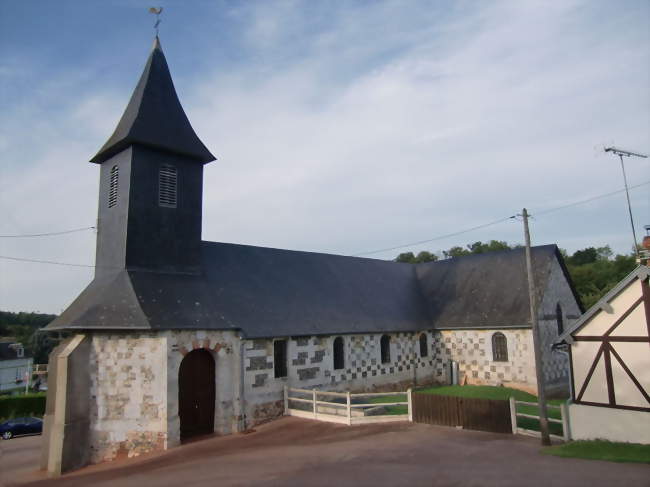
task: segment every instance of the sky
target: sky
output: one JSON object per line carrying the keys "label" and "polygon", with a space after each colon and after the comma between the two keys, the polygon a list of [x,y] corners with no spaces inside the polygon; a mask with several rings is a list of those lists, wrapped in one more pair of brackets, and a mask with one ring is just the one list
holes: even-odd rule
{"label": "sky", "polygon": [[[197,134],[218,160],[206,166],[204,181],[203,240],[389,259],[404,251],[439,251],[477,241],[502,240],[515,244],[523,241],[522,222],[509,217],[530,209],[532,244],[556,244],[570,252],[586,247],[609,245],[618,253],[631,252],[632,236],[625,195],[621,192],[576,205],[571,204],[623,189],[620,160],[602,149],[610,144],[641,153],[650,153],[650,3],[645,0],[479,1],[158,1],[163,8],[160,38],[179,97]],[[154,38],[151,3],[133,0],[72,1],[0,1],[0,256],[93,266],[96,236],[92,230],[39,238],[9,238],[5,236],[54,232],[94,226],[97,215],[99,169],[88,161],[110,136],[141,74]],[[0,310],[60,313],[93,278],[93,268],[0,259]],[[631,205],[639,238],[650,221],[650,159],[628,158],[624,168],[631,188]]]}

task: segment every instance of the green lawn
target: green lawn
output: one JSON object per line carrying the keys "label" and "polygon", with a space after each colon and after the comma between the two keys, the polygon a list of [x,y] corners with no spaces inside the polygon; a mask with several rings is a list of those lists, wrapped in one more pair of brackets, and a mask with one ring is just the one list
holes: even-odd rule
{"label": "green lawn", "polygon": [[[437,386],[415,390],[419,393],[435,394],[439,395],[502,400],[508,400],[512,395],[517,401],[537,402],[537,397],[529,393],[515,389],[504,387],[470,385],[462,386]],[[395,395],[364,398],[361,402],[381,404],[382,403],[407,401],[405,393],[404,395]],[[536,431],[540,430],[538,419],[518,417],[518,427]],[[408,414],[407,406],[387,406],[387,415]],[[534,406],[518,405],[517,411],[525,414],[538,415],[538,408]],[[561,437],[563,433],[561,424],[549,422],[550,433]],[[561,413],[559,409],[549,408],[548,413],[551,418],[561,419]],[[565,401],[561,399],[548,400],[549,405],[559,405]]]}
{"label": "green lawn", "polygon": [[[406,394],[401,394],[399,395],[383,396],[363,398],[363,403],[368,403],[379,404],[384,403],[403,402],[407,402],[407,398]],[[404,405],[405,406],[386,406],[386,414],[391,415],[404,415],[408,414],[408,406]]]}
{"label": "green lawn", "polygon": [[646,445],[627,443],[618,443],[601,440],[596,440],[592,441],[575,441],[555,446],[545,448],[541,451],[546,454],[564,457],[605,460],[609,461],[620,462],[650,463],[650,445]]}

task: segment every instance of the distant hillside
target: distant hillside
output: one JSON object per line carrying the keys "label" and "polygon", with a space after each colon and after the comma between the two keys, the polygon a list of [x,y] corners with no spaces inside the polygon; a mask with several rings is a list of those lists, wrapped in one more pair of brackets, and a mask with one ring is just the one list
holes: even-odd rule
{"label": "distant hillside", "polygon": [[13,337],[25,347],[26,355],[34,357],[34,363],[47,363],[49,353],[58,342],[59,336],[52,336],[52,334],[38,331],[51,322],[57,316],[52,314],[48,314],[21,312],[16,313],[5,311],[0,311],[0,336],[9,336]]}

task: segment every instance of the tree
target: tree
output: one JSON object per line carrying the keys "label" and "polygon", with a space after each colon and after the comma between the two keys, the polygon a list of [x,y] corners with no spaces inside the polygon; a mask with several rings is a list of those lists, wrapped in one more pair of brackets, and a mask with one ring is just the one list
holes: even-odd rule
{"label": "tree", "polygon": [[492,240],[490,242],[486,243],[479,241],[466,245],[466,248],[458,246],[454,246],[449,249],[442,252],[445,258],[452,258],[474,254],[478,254],[495,251],[508,250],[521,247],[520,244],[511,245],[504,241]]}
{"label": "tree", "polygon": [[407,252],[399,254],[395,260],[396,262],[409,263],[413,264],[418,263],[430,262],[437,261],[438,257],[437,255],[427,251],[421,251],[416,256],[411,252]]}
{"label": "tree", "polygon": [[[599,247],[589,247],[577,250],[571,256],[565,250],[560,249],[575,288],[585,308],[591,307],[621,280],[635,268],[636,263],[634,254],[624,255],[614,255],[609,245]],[[479,241],[469,244],[464,247],[454,246],[441,252],[445,259],[475,254],[512,249],[522,247],[518,244],[511,245],[504,241],[492,240],[487,243]],[[411,252],[401,253],[395,261],[412,263],[427,262],[437,260],[438,256],[430,252],[422,251],[416,256]]]}
{"label": "tree", "polygon": [[416,256],[412,253],[414,252],[407,252],[403,253],[400,253],[395,260],[396,262],[407,263],[415,263]]}

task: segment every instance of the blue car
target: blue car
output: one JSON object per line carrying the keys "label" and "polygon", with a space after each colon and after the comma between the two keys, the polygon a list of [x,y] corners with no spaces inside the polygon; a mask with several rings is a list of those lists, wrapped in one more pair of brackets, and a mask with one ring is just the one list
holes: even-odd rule
{"label": "blue car", "polygon": [[34,417],[23,417],[21,418],[16,418],[0,423],[0,435],[4,440],[8,440],[15,436],[25,435],[42,434],[42,420]]}

